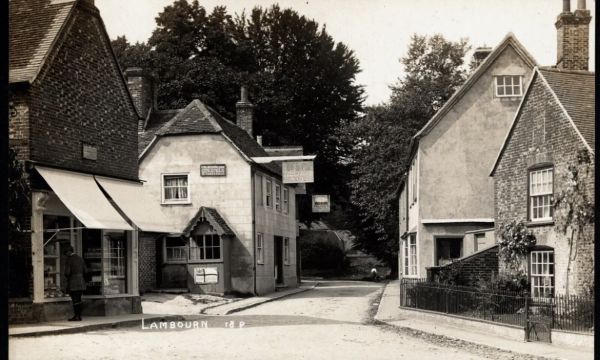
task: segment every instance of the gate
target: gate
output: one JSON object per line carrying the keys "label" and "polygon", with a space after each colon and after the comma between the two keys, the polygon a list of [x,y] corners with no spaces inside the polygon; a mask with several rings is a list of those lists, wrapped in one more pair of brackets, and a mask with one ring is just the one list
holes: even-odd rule
{"label": "gate", "polygon": [[525,304],[526,322],[525,335],[526,341],[534,341],[551,343],[551,330],[554,324],[554,298],[538,298],[534,299],[528,297]]}

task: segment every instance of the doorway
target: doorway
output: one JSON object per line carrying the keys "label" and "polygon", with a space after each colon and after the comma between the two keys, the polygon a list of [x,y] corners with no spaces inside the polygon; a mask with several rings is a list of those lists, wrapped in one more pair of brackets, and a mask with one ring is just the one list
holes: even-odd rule
{"label": "doorway", "polygon": [[458,258],[462,257],[462,253],[463,237],[436,237],[435,245],[435,254],[436,264],[434,265],[441,266],[450,263]]}
{"label": "doorway", "polygon": [[283,284],[283,237],[275,236],[274,239],[274,262],[275,270],[274,268],[276,283],[277,285]]}

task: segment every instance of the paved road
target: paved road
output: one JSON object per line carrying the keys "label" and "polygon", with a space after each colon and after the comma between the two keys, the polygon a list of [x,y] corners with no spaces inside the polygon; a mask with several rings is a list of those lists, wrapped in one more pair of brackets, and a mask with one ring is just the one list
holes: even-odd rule
{"label": "paved road", "polygon": [[379,283],[344,281],[328,281],[322,283],[315,289],[227,316],[188,316],[190,322],[185,324],[183,329],[147,329],[135,328],[98,331],[80,334],[10,339],[10,359],[132,359],[136,358],[203,359],[416,359],[430,360],[504,359],[512,358],[503,354],[488,354],[470,349],[418,338],[371,323],[371,318],[377,306],[376,302],[383,289],[383,284]]}

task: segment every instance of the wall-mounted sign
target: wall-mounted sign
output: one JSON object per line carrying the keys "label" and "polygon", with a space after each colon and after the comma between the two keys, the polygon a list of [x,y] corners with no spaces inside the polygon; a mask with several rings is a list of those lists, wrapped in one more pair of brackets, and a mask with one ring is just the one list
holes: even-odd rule
{"label": "wall-mounted sign", "polygon": [[93,160],[97,160],[97,149],[96,147],[89,144],[82,143],[82,155],[83,159]]}
{"label": "wall-mounted sign", "polygon": [[209,164],[205,165],[200,165],[200,170],[201,176],[226,176],[226,165],[224,164]]}
{"label": "wall-mounted sign", "polygon": [[216,267],[204,268],[196,267],[198,268],[194,268],[194,284],[213,284],[218,283],[218,271]]}
{"label": "wall-mounted sign", "polygon": [[329,213],[330,211],[330,196],[328,195],[313,195],[312,198],[312,212],[317,213]]}
{"label": "wall-mounted sign", "polygon": [[282,164],[283,175],[282,173],[283,183],[314,183],[314,166],[313,161],[284,161]]}

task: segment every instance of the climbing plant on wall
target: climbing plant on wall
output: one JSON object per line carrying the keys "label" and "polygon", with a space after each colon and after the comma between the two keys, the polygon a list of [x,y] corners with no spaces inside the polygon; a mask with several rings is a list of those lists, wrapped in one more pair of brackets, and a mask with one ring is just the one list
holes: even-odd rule
{"label": "climbing plant on wall", "polygon": [[513,220],[507,223],[500,224],[498,231],[500,236],[499,243],[498,257],[510,267],[516,270],[520,265],[530,250],[536,243],[536,238],[532,231],[527,228],[524,220]]}

